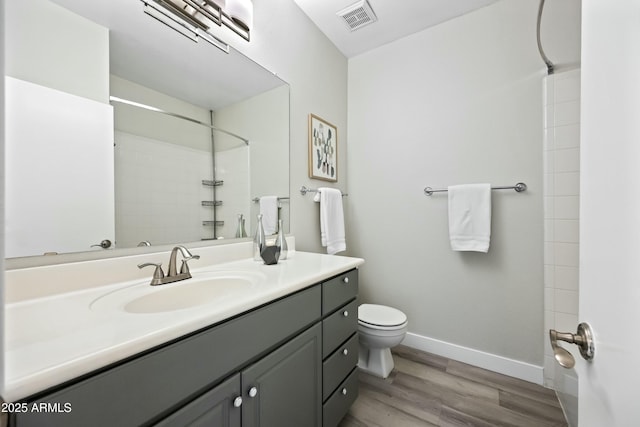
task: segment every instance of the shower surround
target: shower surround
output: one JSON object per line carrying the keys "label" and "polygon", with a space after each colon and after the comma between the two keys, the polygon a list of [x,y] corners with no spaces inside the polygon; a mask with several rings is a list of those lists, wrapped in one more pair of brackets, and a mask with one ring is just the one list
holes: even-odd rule
{"label": "shower surround", "polygon": [[[544,385],[556,390],[570,425],[577,425],[578,379],[574,369],[564,369],[555,361],[548,336],[548,329],[554,329],[564,332],[575,332],[578,323],[579,263],[579,208],[580,186],[580,70],[576,69],[547,76],[544,80],[543,90],[544,110],[544,237],[545,351]],[[580,357],[577,347],[563,344],[576,358]]]}

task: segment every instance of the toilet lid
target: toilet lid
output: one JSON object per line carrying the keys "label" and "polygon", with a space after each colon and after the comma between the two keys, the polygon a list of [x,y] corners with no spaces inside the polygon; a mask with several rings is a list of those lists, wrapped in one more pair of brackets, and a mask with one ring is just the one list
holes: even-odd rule
{"label": "toilet lid", "polygon": [[398,326],[404,324],[407,320],[406,315],[400,310],[387,306],[372,304],[361,304],[358,309],[358,317],[359,321],[372,325],[379,326]]}

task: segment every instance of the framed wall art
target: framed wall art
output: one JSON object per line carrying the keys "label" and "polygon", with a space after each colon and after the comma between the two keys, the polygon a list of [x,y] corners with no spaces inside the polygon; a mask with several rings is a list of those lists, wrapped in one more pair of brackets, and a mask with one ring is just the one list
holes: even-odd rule
{"label": "framed wall art", "polygon": [[337,142],[337,129],[334,125],[313,114],[309,114],[309,178],[324,180],[333,182],[337,182],[337,163],[338,159]]}

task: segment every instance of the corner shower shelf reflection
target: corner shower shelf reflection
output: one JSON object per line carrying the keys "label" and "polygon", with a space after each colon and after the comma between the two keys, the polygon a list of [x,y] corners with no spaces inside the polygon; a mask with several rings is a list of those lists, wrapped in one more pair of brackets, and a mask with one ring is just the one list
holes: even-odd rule
{"label": "corner shower shelf reflection", "polygon": [[218,186],[222,186],[224,183],[224,181],[222,180],[202,180],[202,185],[207,186],[213,187]]}

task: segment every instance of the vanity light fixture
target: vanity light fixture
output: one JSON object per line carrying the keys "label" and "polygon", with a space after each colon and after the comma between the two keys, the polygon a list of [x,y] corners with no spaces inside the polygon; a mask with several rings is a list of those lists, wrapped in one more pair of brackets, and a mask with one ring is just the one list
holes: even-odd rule
{"label": "vanity light fixture", "polygon": [[210,30],[214,25],[227,27],[247,41],[250,41],[250,33],[253,23],[253,6],[251,0],[141,0],[144,5],[144,12],[188,38],[196,42],[201,38],[229,54],[229,45],[213,34]]}

